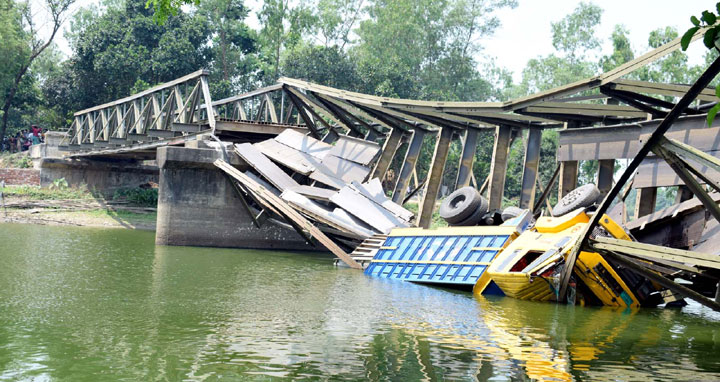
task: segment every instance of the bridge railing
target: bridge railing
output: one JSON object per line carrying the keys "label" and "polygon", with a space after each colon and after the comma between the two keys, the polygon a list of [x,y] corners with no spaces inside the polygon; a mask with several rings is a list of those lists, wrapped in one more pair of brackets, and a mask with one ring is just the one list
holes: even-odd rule
{"label": "bridge railing", "polygon": [[65,138],[60,145],[73,149],[88,147],[96,148],[152,140],[156,137],[167,138],[200,131],[208,128],[214,130],[216,121],[214,109],[204,106],[212,104],[208,83],[208,71],[200,70],[185,76],[124,98],[76,112],[72,123]]}

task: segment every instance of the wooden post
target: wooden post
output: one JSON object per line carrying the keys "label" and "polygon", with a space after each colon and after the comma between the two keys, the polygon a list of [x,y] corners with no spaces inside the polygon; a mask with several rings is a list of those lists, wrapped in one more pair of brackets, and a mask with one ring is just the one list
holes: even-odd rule
{"label": "wooden post", "polygon": [[416,127],[413,131],[411,141],[408,147],[403,163],[402,167],[395,186],[392,201],[401,205],[404,200],[411,177],[415,171],[416,164],[423,142],[426,132],[425,130]]}
{"label": "wooden post", "polygon": [[605,160],[599,160],[599,166],[597,176],[597,186],[600,191],[602,196],[606,195],[612,187],[613,183],[615,160],[613,159],[609,159]]}
{"label": "wooden post", "polygon": [[578,167],[578,161],[565,161],[560,163],[560,177],[558,191],[558,200],[559,200],[577,187]]}
{"label": "wooden post", "polygon": [[502,125],[496,127],[494,148],[491,162],[489,188],[488,191],[489,209],[499,209],[502,205],[507,165],[507,159],[510,146],[512,128],[508,126]]}
{"label": "wooden post", "polygon": [[[389,168],[394,157],[404,132],[399,127],[395,127],[390,132],[383,146],[381,154],[372,173],[371,178],[378,178],[382,181],[384,178],[386,173]],[[372,132],[373,130],[368,131]]]}
{"label": "wooden post", "polygon": [[419,218],[417,222],[418,226],[424,228],[429,228],[432,219],[432,215],[440,186],[442,182],[443,174],[453,134],[453,127],[445,126],[440,129],[439,138],[436,144],[429,172],[427,176],[428,181],[425,190],[424,196],[420,205],[418,214]]}
{"label": "wooden post", "polygon": [[542,132],[540,129],[529,129],[525,152],[524,165],[522,181],[522,186],[519,207],[523,209],[530,209],[534,207],[534,203],[538,173]]}
{"label": "wooden post", "polygon": [[463,148],[460,160],[457,177],[455,185],[455,190],[464,187],[469,186],[472,176],[473,163],[477,146],[478,130],[473,128],[468,127],[466,130]]}
{"label": "wooden post", "polygon": [[652,187],[646,188],[637,189],[636,201],[634,215],[636,219],[653,213],[655,208],[657,195],[657,188]]}

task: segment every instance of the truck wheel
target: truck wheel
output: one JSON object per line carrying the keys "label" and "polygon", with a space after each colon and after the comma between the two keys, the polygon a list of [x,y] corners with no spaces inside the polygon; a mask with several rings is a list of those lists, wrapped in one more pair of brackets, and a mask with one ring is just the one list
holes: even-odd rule
{"label": "truck wheel", "polygon": [[557,205],[553,208],[552,215],[555,217],[561,216],[577,209],[590,206],[596,202],[600,195],[599,189],[593,184],[587,184],[573,190],[560,200]]}
{"label": "truck wheel", "polygon": [[511,207],[506,207],[502,212],[501,217],[503,222],[510,220],[523,214],[525,210],[517,207],[509,206]]}
{"label": "truck wheel", "polygon": [[461,222],[466,219],[476,211],[482,202],[482,198],[476,189],[472,187],[463,187],[450,194],[442,203],[439,210],[439,215],[450,224],[455,224]]}

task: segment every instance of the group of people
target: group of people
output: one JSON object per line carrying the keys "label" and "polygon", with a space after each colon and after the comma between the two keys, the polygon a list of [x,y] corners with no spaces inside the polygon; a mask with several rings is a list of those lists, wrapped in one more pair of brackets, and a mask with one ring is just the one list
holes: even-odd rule
{"label": "group of people", "polygon": [[45,134],[49,129],[42,129],[35,125],[32,125],[30,129],[24,129],[18,132],[14,135],[6,136],[2,143],[2,151],[17,152],[26,151],[33,145],[43,143],[45,140]]}

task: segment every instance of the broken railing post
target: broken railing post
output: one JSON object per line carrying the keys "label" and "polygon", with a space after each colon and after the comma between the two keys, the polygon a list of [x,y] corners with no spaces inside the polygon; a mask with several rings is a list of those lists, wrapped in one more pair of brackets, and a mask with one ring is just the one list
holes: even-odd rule
{"label": "broken railing post", "polygon": [[[401,141],[404,131],[398,127],[394,127],[389,133],[383,146],[380,156],[370,178],[378,178],[383,181],[386,173],[390,166]],[[371,128],[367,133],[374,132]]]}
{"label": "broken railing post", "polygon": [[489,209],[499,209],[502,205],[507,165],[508,154],[510,146],[512,131],[512,127],[505,125],[496,126],[494,148],[491,162],[489,188],[488,189]]}
{"label": "broken railing post", "polygon": [[463,148],[461,155],[455,187],[457,189],[464,187],[469,186],[472,178],[472,170],[478,142],[478,135],[479,131],[476,129],[468,127],[465,133]]}
{"label": "broken railing post", "polygon": [[525,149],[524,167],[523,169],[522,184],[519,207],[523,209],[529,209],[534,207],[534,203],[540,158],[540,153],[542,134],[542,130],[538,129],[528,129],[528,137]]}
{"label": "broken railing post", "polygon": [[419,207],[417,223],[418,227],[429,228],[443,176],[444,169],[449,151],[449,149],[454,131],[453,127],[443,126],[439,133],[439,138],[435,146],[433,157],[427,177],[428,181],[425,190],[422,201]]}
{"label": "broken railing post", "polygon": [[559,300],[565,301],[567,286],[570,279],[575,262],[579,253],[587,244],[590,234],[598,224],[600,219],[608,210],[612,202],[618,195],[622,188],[634,174],[642,162],[654,147],[664,141],[664,135],[683,112],[720,72],[720,59],[716,59],[705,71],[670,111],[643,145],[639,149],[636,155],[615,184],[604,198],[602,202],[584,229],[580,240],[576,243],[567,257],[565,267],[560,281]]}
{"label": "broken railing post", "polygon": [[401,204],[405,198],[409,184],[417,162],[426,132],[426,130],[419,128],[413,129],[412,137],[405,156],[394,190],[392,200],[396,203]]}

